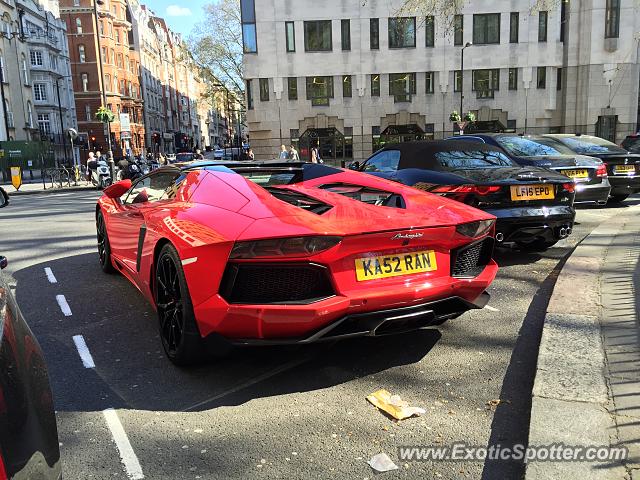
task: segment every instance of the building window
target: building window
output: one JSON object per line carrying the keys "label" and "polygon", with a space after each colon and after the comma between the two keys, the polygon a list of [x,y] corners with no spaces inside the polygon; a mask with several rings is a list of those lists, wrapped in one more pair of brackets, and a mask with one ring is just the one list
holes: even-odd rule
{"label": "building window", "polygon": [[379,18],[370,18],[370,50],[379,50]]}
{"label": "building window", "polygon": [[76,18],[76,28],[77,34],[82,34],[83,32],[83,30],[81,18]]}
{"label": "building window", "polygon": [[23,81],[25,85],[29,85],[29,76],[28,74],[29,72],[27,64],[26,57],[23,53],[21,56],[21,64]]}
{"label": "building window", "polygon": [[10,104],[8,100],[9,99],[5,99],[6,119],[9,128],[14,128],[14,119]]}
{"label": "building window", "polygon": [[379,97],[380,95],[380,74],[371,74],[370,78],[371,90],[371,96],[374,97]]}
{"label": "building window", "polygon": [[254,108],[252,90],[252,81],[247,79],[245,83],[246,87],[247,107],[248,110],[252,110]]}
{"label": "building window", "polygon": [[425,20],[425,47],[434,47],[435,43],[435,16],[427,16]]}
{"label": "building window", "polygon": [[57,56],[51,54],[49,57],[50,61],[50,65],[52,70],[57,70]]}
{"label": "building window", "polygon": [[462,90],[462,71],[460,70],[455,70],[454,73],[454,92],[461,92]]}
{"label": "building window", "polygon": [[548,11],[539,11],[538,34],[538,42],[547,42],[548,17]]}
{"label": "building window", "polygon": [[434,92],[434,83],[435,85],[434,76],[434,72],[426,72],[425,75],[425,93],[428,94],[433,94]]}
{"label": "building window", "polygon": [[27,125],[29,128],[33,128],[33,109],[32,105],[30,101],[28,101],[27,104]]}
{"label": "building window", "polygon": [[101,47],[101,61],[108,63],[108,60],[107,51],[106,47]]}
{"label": "building window", "polygon": [[77,7],[78,6],[80,6],[80,0],[73,0],[73,5]]}
{"label": "building window", "polygon": [[30,51],[30,62],[32,66],[43,66],[43,57],[42,52],[38,51]]}
{"label": "building window", "polygon": [[85,117],[87,122],[91,122],[92,120],[92,115],[91,106],[88,104],[86,104],[85,107]]}
{"label": "building window", "polygon": [[472,75],[472,90],[476,92],[477,98],[494,98],[494,92],[499,90],[499,69],[483,69],[481,70],[473,70]]}
{"label": "building window", "polygon": [[333,77],[307,77],[306,82],[306,91],[307,99],[312,100],[312,106],[329,106],[329,98],[333,98]]}
{"label": "building window", "polygon": [[546,67],[537,67],[537,79],[536,84],[538,89],[545,89],[546,87]]}
{"label": "building window", "polygon": [[565,31],[566,15],[567,2],[563,1],[561,2],[560,19],[560,42],[564,42]]}
{"label": "building window", "polygon": [[331,20],[322,20],[318,21],[304,21],[305,51],[309,52],[324,51],[332,51],[332,41]]}
{"label": "building window", "polygon": [[38,126],[40,131],[42,135],[50,135],[51,133],[51,125],[50,121],[49,114],[39,114],[37,115],[38,121]]}
{"label": "building window", "polygon": [[46,84],[44,83],[34,83],[33,88],[34,95],[34,99],[37,101],[46,101],[47,99],[47,93]]}
{"label": "building window", "polygon": [[510,12],[510,43],[519,43],[519,12]]}
{"label": "building window", "polygon": [[347,51],[351,50],[350,22],[350,19],[342,19],[341,22],[341,42],[342,50]]}
{"label": "building window", "polygon": [[122,78],[119,82],[119,92],[121,95],[125,95],[125,80],[123,79]]}
{"label": "building window", "polygon": [[112,49],[110,51],[110,62],[113,65],[115,65],[116,60],[115,51],[116,50]]}
{"label": "building window", "polygon": [[605,27],[605,38],[619,38],[620,7],[620,0],[606,0]]}
{"label": "building window", "polygon": [[561,89],[562,91],[562,75],[563,69],[561,68],[557,68],[556,77],[556,90],[560,91]]}
{"label": "building window", "polygon": [[242,29],[243,47],[244,53],[257,53],[257,39],[256,28],[255,5],[255,0],[240,0]]}
{"label": "building window", "polygon": [[464,17],[461,13],[454,16],[454,45],[459,46],[463,45],[464,23]]}
{"label": "building window", "polygon": [[416,46],[416,21],[415,17],[397,17],[397,18],[388,18],[388,30],[389,48],[412,48]]}
{"label": "building window", "polygon": [[416,94],[416,73],[401,73],[399,74],[389,74],[389,95],[393,96],[395,102],[411,102],[412,95]]}
{"label": "building window", "polygon": [[290,21],[285,22],[286,48],[286,52],[295,52],[295,27],[294,22]]}
{"label": "building window", "polygon": [[259,81],[259,85],[260,101],[269,101],[269,82],[268,78],[260,78]]}
{"label": "building window", "polygon": [[288,99],[291,100],[297,100],[298,98],[298,86],[297,77],[290,77],[287,79],[288,87]]}
{"label": "building window", "polygon": [[99,23],[99,31],[100,35],[104,36],[104,21],[101,20]]}
{"label": "building window", "polygon": [[342,80],[342,85],[343,97],[348,98],[352,97],[352,76],[350,75],[343,75]]}
{"label": "building window", "polygon": [[81,73],[82,89],[85,92],[87,92],[89,88],[88,79],[88,74],[84,73],[82,75]]}
{"label": "building window", "polygon": [[85,63],[86,61],[85,47],[84,45],[80,45],[78,46],[79,62],[81,63]]}
{"label": "building window", "polygon": [[518,88],[518,69],[516,68],[509,68],[508,79],[508,89],[511,90],[517,90]]}
{"label": "building window", "polygon": [[123,60],[123,55],[120,53],[118,53],[117,56],[117,65],[119,68],[123,68],[124,67]]}
{"label": "building window", "polygon": [[0,54],[0,75],[3,83],[7,83],[5,68],[4,62],[4,58],[1,54],[1,51]]}
{"label": "building window", "polygon": [[498,13],[493,14],[477,14],[473,15],[473,44],[496,44],[500,43],[500,19],[501,15]]}

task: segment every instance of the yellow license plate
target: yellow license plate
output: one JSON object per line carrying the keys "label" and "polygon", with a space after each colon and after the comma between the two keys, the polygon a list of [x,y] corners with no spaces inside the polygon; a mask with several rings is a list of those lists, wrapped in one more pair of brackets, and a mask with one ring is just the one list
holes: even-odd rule
{"label": "yellow license plate", "polygon": [[568,177],[573,178],[588,178],[588,170],[586,169],[569,169],[567,170],[562,170],[562,174],[563,174]]}
{"label": "yellow license plate", "polygon": [[633,165],[615,165],[614,168],[614,173],[617,174],[634,174],[635,172],[635,166]]}
{"label": "yellow license plate", "polygon": [[421,251],[393,254],[395,255],[356,258],[355,265],[357,280],[362,281],[427,272],[437,270],[437,265],[435,251],[430,250],[426,251]]}
{"label": "yellow license plate", "polygon": [[539,184],[535,185],[519,185],[510,187],[512,201],[538,200],[547,199],[554,199],[555,197],[553,185],[548,185]]}

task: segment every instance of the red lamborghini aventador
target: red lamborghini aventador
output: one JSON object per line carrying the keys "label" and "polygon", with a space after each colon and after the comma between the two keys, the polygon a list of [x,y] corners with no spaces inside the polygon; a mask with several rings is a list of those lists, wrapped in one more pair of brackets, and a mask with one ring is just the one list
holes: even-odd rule
{"label": "red lamborghini aventador", "polygon": [[224,345],[309,343],[331,339],[402,332],[441,323],[473,308],[482,308],[489,299],[485,290],[497,273],[497,265],[492,259],[494,217],[472,207],[369,175],[317,164],[202,162],[159,169],[131,184],[127,179],[108,187],[98,202],[96,212],[99,259],[104,272],[122,272],[158,310],[160,339],[169,358],[176,364],[191,364],[209,349]]}

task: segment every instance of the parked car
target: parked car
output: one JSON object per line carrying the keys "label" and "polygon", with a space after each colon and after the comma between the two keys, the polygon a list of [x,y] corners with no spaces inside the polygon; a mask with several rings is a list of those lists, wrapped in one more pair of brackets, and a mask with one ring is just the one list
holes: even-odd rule
{"label": "parked car", "polygon": [[217,162],[199,162],[181,167],[172,166],[159,169],[133,184],[125,180],[105,190],[96,207],[99,259],[104,272],[122,272],[157,309],[160,338],[168,359],[179,365],[196,362],[207,349],[227,350],[228,345],[304,344],[361,336],[370,336],[404,332],[441,323],[473,308],[482,308],[489,299],[485,291],[497,273],[497,264],[492,260],[494,216],[474,208],[367,175],[317,164],[274,162],[221,165]]}
{"label": "parked car", "polygon": [[359,170],[457,200],[481,209],[497,217],[495,240],[500,244],[514,243],[524,250],[544,251],[572,232],[575,213],[573,205],[575,194],[575,183],[565,176],[547,169],[536,167],[522,167],[507,156],[501,148],[479,142],[442,140],[409,142],[390,145],[378,151],[362,164],[354,166]]}
{"label": "parked car", "polygon": [[223,159],[225,155],[225,150],[221,148],[216,148],[213,153],[213,159],[218,160],[223,160]]}
{"label": "parked car", "polygon": [[[56,421],[51,390],[47,370],[41,349],[21,313],[4,276],[0,273],[0,479],[22,478],[61,479],[61,466]],[[8,198],[5,191],[0,188],[0,208],[8,206]],[[8,263],[6,257],[0,256],[0,270],[5,269]]]}
{"label": "parked car", "polygon": [[549,134],[544,136],[556,139],[577,153],[596,157],[602,160],[606,165],[609,181],[612,187],[611,194],[611,201],[622,202],[630,195],[640,190],[640,154],[631,153],[614,143],[595,136],[575,134]]}
{"label": "parked car", "polygon": [[640,153],[640,132],[632,135],[627,136],[621,143],[621,147],[628,151],[632,153]]}
{"label": "parked car", "polygon": [[521,135],[510,133],[489,133],[458,136],[451,138],[472,141],[479,141],[502,148],[508,156],[523,166],[534,166],[552,169],[573,179],[576,183],[575,203],[594,203],[603,205],[607,203],[611,189],[606,168],[602,161],[597,158],[578,154],[559,141],[552,138],[536,135]]}

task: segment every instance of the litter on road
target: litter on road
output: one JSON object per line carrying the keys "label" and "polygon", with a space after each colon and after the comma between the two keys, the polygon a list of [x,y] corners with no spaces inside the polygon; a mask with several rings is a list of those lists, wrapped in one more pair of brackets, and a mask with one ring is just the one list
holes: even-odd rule
{"label": "litter on road", "polygon": [[419,407],[412,407],[398,395],[393,395],[385,389],[381,389],[366,397],[368,401],[379,409],[384,411],[396,419],[401,420],[408,418],[415,415],[418,416],[427,412],[424,409]]}
{"label": "litter on road", "polygon": [[385,472],[395,470],[399,468],[389,457],[386,453],[379,453],[371,458],[367,463],[377,472]]}

